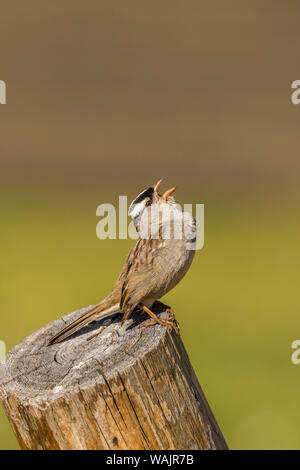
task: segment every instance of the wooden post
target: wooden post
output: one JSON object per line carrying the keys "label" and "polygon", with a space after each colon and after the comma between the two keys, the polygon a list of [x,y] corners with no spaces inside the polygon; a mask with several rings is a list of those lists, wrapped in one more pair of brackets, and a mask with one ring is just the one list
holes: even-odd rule
{"label": "wooden post", "polygon": [[[0,367],[0,397],[8,418],[22,449],[111,449],[115,450],[164,449],[188,450],[195,449],[226,449],[227,446],[194,373],[180,336],[159,325],[144,328],[139,324],[148,317],[138,311],[121,327],[119,314],[111,316],[84,328],[74,336],[59,344],[47,346],[47,341],[51,335],[88,309],[83,309],[72,313],[39,330],[28,337],[8,354]],[[163,312],[162,304],[157,303],[156,312]],[[101,326],[101,333],[95,336],[96,330]]]}

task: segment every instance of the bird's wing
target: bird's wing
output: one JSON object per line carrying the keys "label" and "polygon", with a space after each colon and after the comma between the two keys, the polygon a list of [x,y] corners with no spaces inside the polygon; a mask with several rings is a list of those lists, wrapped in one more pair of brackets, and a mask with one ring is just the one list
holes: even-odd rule
{"label": "bird's wing", "polygon": [[153,293],[158,282],[157,276],[161,276],[164,271],[164,265],[162,261],[163,256],[159,256],[165,248],[163,240],[159,239],[139,239],[128,255],[126,264],[126,272],[123,273],[123,281],[120,305],[123,311],[132,310],[140,301]]}

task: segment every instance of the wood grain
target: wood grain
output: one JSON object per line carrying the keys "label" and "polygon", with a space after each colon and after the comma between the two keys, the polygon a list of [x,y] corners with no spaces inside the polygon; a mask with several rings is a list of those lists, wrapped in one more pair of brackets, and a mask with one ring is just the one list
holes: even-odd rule
{"label": "wood grain", "polygon": [[[86,327],[72,337],[59,344],[47,346],[47,340],[58,330],[75,319],[87,309],[82,309],[65,316],[32,334],[10,352],[0,366],[0,398],[19,443],[22,449],[152,449],[226,449],[227,446],[194,373],[180,336],[159,325],[146,328],[140,323],[149,317],[137,311],[121,327],[120,322],[121,316],[117,314]],[[164,317],[162,304],[157,303],[155,312]],[[100,328],[101,334],[93,336]]]}

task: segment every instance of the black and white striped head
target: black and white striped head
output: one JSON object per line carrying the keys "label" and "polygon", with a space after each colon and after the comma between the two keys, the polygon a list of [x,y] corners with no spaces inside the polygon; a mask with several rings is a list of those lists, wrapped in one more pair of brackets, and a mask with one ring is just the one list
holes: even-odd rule
{"label": "black and white striped head", "polygon": [[160,180],[152,186],[141,192],[132,202],[130,206],[128,211],[129,215],[134,221],[141,218],[145,210],[155,204],[167,204],[174,203],[174,199],[170,195],[175,191],[175,187],[171,188],[172,189],[166,191],[163,195],[159,195],[158,188],[162,180]]}

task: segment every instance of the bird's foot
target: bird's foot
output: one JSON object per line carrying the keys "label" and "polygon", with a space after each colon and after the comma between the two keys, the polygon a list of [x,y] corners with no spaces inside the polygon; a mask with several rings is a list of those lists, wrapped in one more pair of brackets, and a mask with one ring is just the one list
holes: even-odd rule
{"label": "bird's foot", "polygon": [[159,325],[165,326],[169,329],[174,329],[174,330],[178,335],[179,333],[179,325],[176,319],[175,320],[175,315],[171,308],[168,307],[166,310],[167,313],[169,313],[169,317],[166,319],[161,318],[154,314],[150,309],[143,305],[142,308],[145,312],[149,314],[153,320],[149,322],[149,321],[144,322],[140,325],[147,327],[152,326],[156,324],[161,324]]}
{"label": "bird's foot", "polygon": [[178,321],[176,320],[174,311],[169,307],[166,310],[167,313],[169,313],[169,316],[167,320],[173,324],[173,327],[176,332],[177,333],[179,333],[180,329],[180,327]]}
{"label": "bird's foot", "polygon": [[157,320],[145,321],[142,325],[146,327],[152,326],[156,324],[161,324],[162,326],[166,326],[167,328],[171,330],[173,329],[176,333],[177,334],[179,334],[180,330],[179,325],[176,319],[174,318],[173,320],[173,318],[169,320],[170,316],[168,319],[162,319],[158,318]]}

